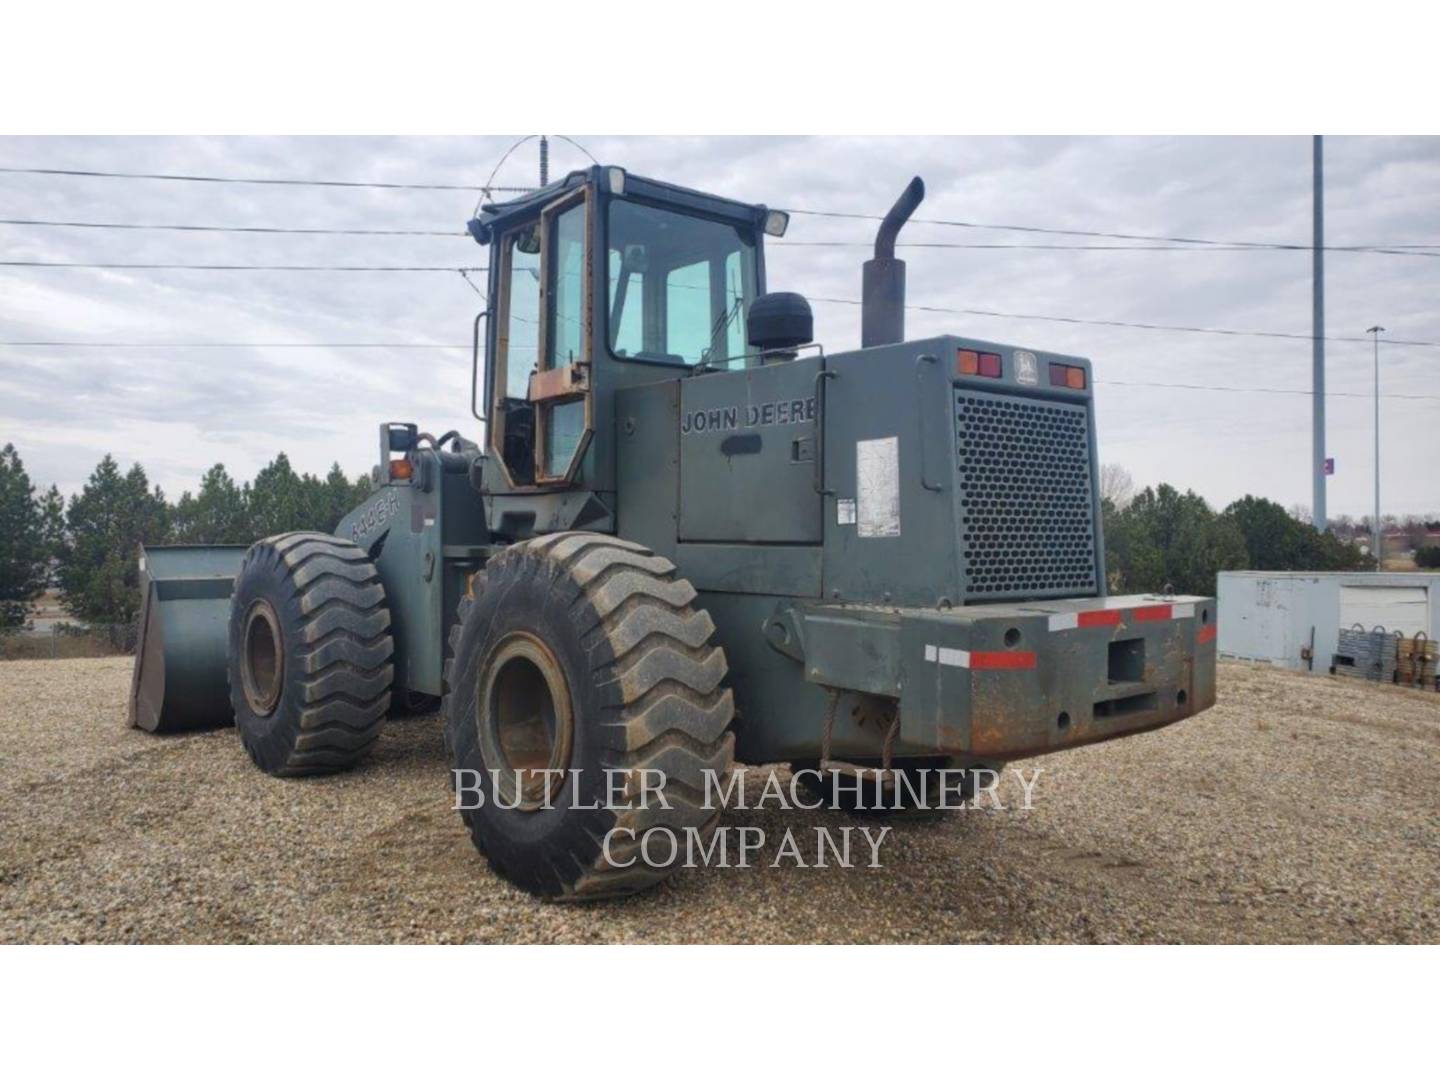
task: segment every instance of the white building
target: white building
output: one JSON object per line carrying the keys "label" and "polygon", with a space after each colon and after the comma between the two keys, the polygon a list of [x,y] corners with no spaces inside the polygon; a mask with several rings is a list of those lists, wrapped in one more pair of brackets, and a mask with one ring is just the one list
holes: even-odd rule
{"label": "white building", "polygon": [[1440,640],[1440,573],[1409,573],[1233,571],[1219,573],[1217,602],[1219,610],[1218,650],[1224,655],[1268,662],[1287,667],[1327,672],[1335,653],[1340,629],[1358,625],[1369,631],[1379,626],[1391,633],[1398,631],[1409,637],[1423,630],[1431,640]]}

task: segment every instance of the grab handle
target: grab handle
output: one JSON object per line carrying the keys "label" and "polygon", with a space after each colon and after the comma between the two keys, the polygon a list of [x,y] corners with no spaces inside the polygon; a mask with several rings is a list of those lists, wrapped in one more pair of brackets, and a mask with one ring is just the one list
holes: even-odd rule
{"label": "grab handle", "polygon": [[923,387],[925,364],[938,364],[938,357],[924,353],[917,358],[915,369],[916,395],[918,419],[917,423],[919,444],[920,481],[923,489],[939,493],[944,487],[939,483],[932,484],[927,479],[927,463],[926,402]]}
{"label": "grab handle", "polygon": [[816,441],[813,485],[815,493],[821,496],[834,495],[834,491],[825,487],[825,420],[824,416],[825,384],[828,380],[838,377],[838,373],[822,367],[816,373],[814,387],[816,406],[815,420],[816,428],[815,437]]}

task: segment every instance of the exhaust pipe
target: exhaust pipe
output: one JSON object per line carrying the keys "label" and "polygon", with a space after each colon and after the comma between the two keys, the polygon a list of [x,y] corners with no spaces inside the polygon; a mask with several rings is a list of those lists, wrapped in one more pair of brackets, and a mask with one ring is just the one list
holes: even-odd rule
{"label": "exhaust pipe", "polygon": [[918,176],[912,180],[883,220],[876,237],[874,258],[863,264],[862,301],[862,348],[897,343],[904,341],[904,316],[906,285],[906,264],[895,257],[895,243],[899,232],[924,198],[924,181]]}

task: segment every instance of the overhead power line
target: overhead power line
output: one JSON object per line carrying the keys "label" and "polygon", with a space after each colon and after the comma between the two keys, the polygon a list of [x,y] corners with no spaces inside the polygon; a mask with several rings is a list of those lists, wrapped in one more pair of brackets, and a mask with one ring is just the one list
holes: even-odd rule
{"label": "overhead power line", "polygon": [[[1313,250],[1306,246],[1289,245],[1213,244],[1200,245],[1177,243],[1127,244],[1057,244],[909,242],[898,242],[896,248],[992,250],[1107,251],[1141,252],[1146,251],[1224,252],[1289,251],[1309,253]],[[1440,250],[1385,248],[1361,246],[1342,246],[1322,249],[1341,253],[1402,255],[1440,258]],[[867,248],[872,246],[872,241],[777,241],[780,246]]]}
{"label": "overhead power line", "polygon": [[430,236],[455,238],[469,235],[462,229],[440,230],[273,227],[267,226],[236,226],[140,223],[91,222],[31,219],[0,219],[0,225],[36,227],[55,227],[96,229],[275,234],[373,236]]}
{"label": "overhead power line", "polygon": [[[1082,325],[1233,336],[1287,339],[1311,341],[1314,335],[1286,332],[1191,326],[1175,324],[1161,324],[1050,315],[1003,312],[983,309],[973,309],[907,304],[905,310],[932,313],[953,314]],[[1386,338],[1386,345],[1398,345],[1440,348],[1440,341],[1429,341]],[[861,306],[861,300],[821,297],[808,297],[814,302]],[[1327,336],[1325,341],[1369,343],[1367,337]]]}
{"label": "overhead power line", "polygon": [[180,264],[158,263],[80,263],[13,260],[0,262],[0,267],[74,269],[186,270],[207,271],[313,271],[336,272],[483,272],[487,267],[393,266],[346,265],[270,265],[248,264]]}
{"label": "overhead power line", "polygon": [[[1270,387],[1245,387],[1165,382],[1095,379],[1095,384],[1134,387],[1188,390],[1213,392],[1258,393],[1313,396],[1313,390]],[[1394,394],[1380,394],[1381,399],[1422,400],[1440,400],[1440,395]],[[1341,397],[1373,400],[1374,394],[1365,392],[1343,392],[1326,390],[1326,397]]]}
{"label": "overhead power line", "polygon": [[[0,167],[0,173],[238,184],[445,191],[527,193],[537,189],[526,187],[462,184],[405,183],[297,178],[228,177],[205,175],[147,173],[95,170],[12,167]],[[983,230],[1008,231],[1049,235],[1226,248],[1310,251],[1312,245],[1274,242],[1228,240],[1180,236],[969,221],[954,219],[911,218],[911,224]],[[1411,254],[1419,251],[1440,252],[1440,244],[1376,244],[1328,246],[1323,250],[1393,254]],[[836,219],[874,221],[883,220],[882,215],[795,207],[786,209],[789,214]]]}
{"label": "overhead power line", "polygon": [[[129,223],[10,218],[0,220],[0,225],[134,231],[166,231],[240,234],[459,238],[469,236],[463,229],[384,229],[209,225],[165,223]],[[897,248],[956,250],[1002,250],[1162,252],[1312,251],[1303,245],[1280,245],[1161,243],[1132,244],[992,243],[917,242],[898,242]],[[1388,248],[1347,245],[1329,246],[1323,250],[1346,253],[1403,255],[1440,258],[1440,250],[1418,245]],[[779,240],[770,243],[789,247],[869,248],[872,241],[829,241]]]}
{"label": "overhead power line", "polygon": [[[143,173],[71,169],[0,167],[0,173],[62,176],[240,184],[407,190],[457,191],[474,192],[481,189],[481,185],[465,184],[403,183],[316,179],[239,177],[224,177],[201,175]],[[528,187],[491,187],[487,190],[522,193],[534,190]]]}
{"label": "overhead power line", "polygon": [[[129,223],[10,218],[0,220],[0,225],[136,231],[159,231],[291,235],[377,236],[387,237],[412,236],[456,238],[469,236],[463,229],[383,229],[209,225],[165,223]],[[1092,251],[1144,252],[1149,251],[1227,252],[1246,251],[1283,251],[1308,252],[1313,249],[1303,245],[1206,242],[1122,244],[970,243],[908,241],[898,243],[896,247],[918,249]],[[1440,258],[1440,247],[1429,245],[1395,245],[1384,247],[1357,245],[1326,246],[1323,250],[1342,253],[1387,254]],[[779,246],[800,247],[869,248],[872,241],[829,241],[782,240],[770,242]]]}
{"label": "overhead power line", "polygon": [[[316,265],[113,263],[75,263],[12,260],[0,262],[0,267],[71,269],[235,271],[369,272],[417,272],[458,273],[468,281],[467,274],[486,272],[487,267]],[[905,310],[931,313],[963,315],[1155,331],[1310,341],[1314,336],[1300,333],[1152,323],[962,308],[907,304]],[[1386,339],[1386,345],[1440,348],[1440,341],[1401,339]],[[825,297],[810,297],[815,302],[860,307],[861,300]],[[1323,340],[1344,343],[1364,343],[1369,340],[1363,337],[1327,335]]]}
{"label": "overhead power line", "polygon": [[[911,218],[908,223],[971,229],[1005,231],[1064,236],[1241,248],[1311,251],[1313,245],[1252,241],[1224,240],[1166,235],[1144,234],[1022,225],[987,223],[945,219]],[[1327,246],[1324,250],[1361,251],[1382,251],[1399,254],[1414,248],[1434,249],[1440,246],[1435,244],[1379,244],[1373,245],[1351,245],[1334,248]],[[883,221],[882,215],[793,208],[787,210],[789,214],[830,218]]]}
{"label": "overhead power line", "polygon": [[[0,348],[41,347],[51,348],[164,349],[376,349],[466,351],[472,347],[468,344],[454,344],[407,342],[116,342],[34,340],[30,341],[0,341]],[[1119,379],[1095,379],[1095,385],[1104,385],[1211,392],[1276,394],[1310,396],[1311,390],[1271,387],[1223,386],[1200,384]],[[1409,394],[1381,394],[1382,399],[1417,400],[1440,400],[1440,395]],[[1364,392],[1327,391],[1328,396],[1372,400],[1373,394]]]}
{"label": "overhead power line", "polygon": [[162,349],[185,348],[249,348],[302,349],[327,348],[458,350],[468,350],[471,346],[467,344],[446,344],[403,342],[151,342],[120,341],[114,342],[34,340],[30,341],[0,341],[0,347],[91,348],[151,348]]}
{"label": "overhead power line", "polygon": [[[0,267],[67,269],[123,269],[146,270],[363,272],[419,272],[458,273],[478,292],[478,288],[465,275],[486,272],[488,267],[288,265],[228,264],[92,263],[65,263],[30,261],[0,261]],[[1313,340],[1312,335],[1300,333],[1138,322],[926,305],[906,304],[906,311],[986,317],[1156,331],[1308,341]],[[1385,339],[1388,346],[1440,348],[1440,341]],[[810,297],[815,302],[860,307],[861,300],[826,297]],[[1327,335],[1323,340],[1344,343],[1365,343],[1369,340],[1363,337]]]}

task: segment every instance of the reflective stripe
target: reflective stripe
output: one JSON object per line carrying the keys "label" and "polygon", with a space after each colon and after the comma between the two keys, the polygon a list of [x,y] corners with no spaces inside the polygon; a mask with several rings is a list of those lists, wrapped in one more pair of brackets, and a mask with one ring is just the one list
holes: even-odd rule
{"label": "reflective stripe", "polygon": [[1034,652],[1014,651],[981,651],[975,652],[927,644],[925,648],[925,660],[949,666],[978,670],[1027,670],[1037,668],[1037,656]]}
{"label": "reflective stripe", "polygon": [[988,651],[971,653],[971,666],[975,669],[1013,670],[1027,670],[1037,668],[1037,655],[1033,652],[1011,651]]}
{"label": "reflective stripe", "polygon": [[971,655],[968,651],[932,645],[926,645],[925,650],[925,660],[933,662],[937,662],[944,665],[965,668],[971,667]]}
{"label": "reflective stripe", "polygon": [[1129,609],[1109,608],[1053,614],[1049,615],[1047,621],[1049,631],[1053,632],[1100,626],[1120,626],[1128,610],[1133,621],[1140,622],[1190,618],[1195,617],[1195,605],[1191,603],[1168,605],[1164,604],[1143,606]]}

